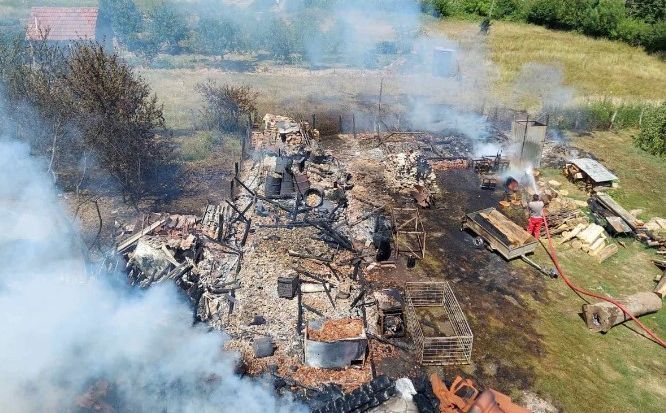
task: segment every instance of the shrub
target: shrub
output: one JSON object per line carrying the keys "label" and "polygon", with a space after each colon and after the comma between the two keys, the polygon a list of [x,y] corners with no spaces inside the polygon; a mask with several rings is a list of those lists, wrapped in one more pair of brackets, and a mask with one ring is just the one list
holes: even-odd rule
{"label": "shrub", "polygon": [[222,55],[225,53],[243,50],[244,44],[242,37],[241,29],[237,23],[233,20],[225,18],[213,18],[205,17],[200,19],[196,26],[194,33],[191,40],[191,47],[193,51],[204,54],[215,55]]}
{"label": "shrub", "polygon": [[449,0],[424,0],[421,4],[422,11],[437,17],[443,17],[452,15],[455,9],[454,1]]}
{"label": "shrub", "polygon": [[666,51],[666,21],[663,21],[652,25],[651,29],[646,36],[643,44],[648,52],[662,52]]}
{"label": "shrub", "polygon": [[660,105],[645,111],[642,121],[641,129],[634,141],[636,145],[642,149],[647,151],[652,154],[662,156],[666,155],[666,102],[662,102]]}
{"label": "shrub", "polygon": [[578,29],[585,34],[593,36],[609,36],[616,32],[618,25],[625,17],[625,9],[623,1],[619,0],[602,0],[592,3],[588,3],[580,17],[580,20],[577,19],[576,24]]}
{"label": "shrub", "polygon": [[524,2],[519,0],[463,0],[461,3],[462,10],[467,13],[474,14],[485,17],[491,15],[492,18],[500,19],[516,15],[521,14],[523,10]]}
{"label": "shrub", "polygon": [[663,0],[627,0],[626,5],[629,15],[647,23],[655,23],[666,20],[666,7]]}
{"label": "shrub", "polygon": [[553,28],[562,28],[561,15],[561,3],[550,0],[536,0],[529,6],[527,14],[527,21],[531,23]]}
{"label": "shrub", "polygon": [[627,18],[620,21],[612,37],[616,39],[621,40],[633,46],[637,46],[644,45],[650,38],[651,33],[653,29],[648,23],[631,18]]}
{"label": "shrub", "polygon": [[219,85],[214,82],[209,80],[196,86],[196,90],[202,95],[205,103],[205,107],[203,111],[204,120],[210,129],[222,131],[238,131],[249,125],[249,115],[256,111],[256,101],[259,94],[248,86]]}
{"label": "shrub", "polygon": [[301,49],[297,34],[289,24],[279,18],[273,18],[265,27],[266,30],[263,34],[261,41],[262,47],[275,59],[285,62],[290,62],[292,59],[292,54]]}

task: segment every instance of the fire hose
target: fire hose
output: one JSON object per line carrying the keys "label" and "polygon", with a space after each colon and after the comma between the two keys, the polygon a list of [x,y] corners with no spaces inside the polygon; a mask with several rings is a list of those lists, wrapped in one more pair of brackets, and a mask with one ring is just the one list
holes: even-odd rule
{"label": "fire hose", "polygon": [[543,218],[549,247],[547,252],[554,264],[561,278],[569,288],[578,293],[608,302],[619,308],[624,314],[630,318],[647,334],[653,339],[653,341],[665,348],[666,348],[666,342],[658,336],[629,311],[626,308],[622,303],[612,298],[599,295],[583,289],[573,284],[564,273],[560,265],[551,237],[545,211],[544,210]]}

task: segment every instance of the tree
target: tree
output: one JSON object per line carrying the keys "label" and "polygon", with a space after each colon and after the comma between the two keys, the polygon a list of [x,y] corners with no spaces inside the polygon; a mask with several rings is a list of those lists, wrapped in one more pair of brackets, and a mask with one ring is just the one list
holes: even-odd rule
{"label": "tree", "polygon": [[99,8],[100,12],[100,18],[111,22],[111,26],[116,36],[131,50],[138,48],[139,34],[143,28],[143,17],[142,13],[136,5],[133,0],[100,0]]}
{"label": "tree", "polygon": [[144,192],[146,181],[156,166],[165,156],[164,150],[155,133],[156,128],[164,127],[162,108],[158,103],[155,95],[151,95],[149,86],[141,78],[134,75],[128,65],[124,63],[114,54],[107,54],[100,45],[80,44],[73,50],[69,60],[69,70],[65,79],[76,103],[78,125],[83,134],[83,140],[86,146],[93,149],[101,165],[116,178],[126,196],[135,203]]}
{"label": "tree", "polygon": [[651,24],[666,20],[666,3],[662,0],[627,0],[626,5],[628,10],[628,14],[633,17]]}
{"label": "tree", "polygon": [[262,35],[262,45],[269,53],[275,59],[285,62],[290,62],[292,58],[292,54],[299,49],[297,41],[297,35],[291,26],[283,20],[277,17],[272,19],[265,27],[266,31]]}
{"label": "tree", "polygon": [[239,51],[244,49],[245,45],[239,25],[233,20],[222,17],[218,18],[202,17],[197,24],[196,29],[193,35],[193,49],[197,52],[213,55],[222,55],[225,53]]}
{"label": "tree", "polygon": [[196,90],[202,95],[205,103],[205,107],[203,111],[204,118],[210,129],[216,129],[222,131],[238,131],[245,127],[249,126],[249,115],[256,111],[256,101],[259,94],[246,85],[240,86],[236,86],[225,84],[219,85],[209,79],[207,82],[200,83],[196,86]]}
{"label": "tree", "polygon": [[66,85],[63,81],[63,77],[67,70],[66,55],[62,49],[43,41],[33,41],[29,44],[19,38],[4,38],[0,54],[0,87],[6,104],[12,108],[8,113],[17,129],[24,132],[21,137],[25,138],[31,146],[34,152],[45,156],[49,159],[48,172],[53,175],[54,181],[58,181],[60,175],[76,169],[76,160],[80,150],[76,137],[76,132],[72,125],[73,114],[71,110],[72,98]]}
{"label": "tree", "polygon": [[154,54],[163,51],[169,53],[179,53],[182,47],[181,43],[186,40],[189,34],[189,29],[184,15],[170,2],[163,1],[156,4],[148,13],[148,17],[145,31],[142,35],[144,50],[150,54]]}

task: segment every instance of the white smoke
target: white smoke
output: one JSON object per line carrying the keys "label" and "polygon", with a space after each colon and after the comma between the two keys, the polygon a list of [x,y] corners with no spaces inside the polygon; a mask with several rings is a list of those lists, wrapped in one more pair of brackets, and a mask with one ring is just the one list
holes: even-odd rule
{"label": "white smoke", "polygon": [[209,332],[202,326],[192,326],[192,311],[172,285],[158,286],[142,292],[132,290],[108,276],[97,278],[87,276],[76,230],[72,229],[45,171],[44,163],[30,155],[26,144],[0,139],[0,371],[0,411],[10,413],[55,412],[85,412],[90,401],[81,396],[94,384],[104,380],[110,383],[109,392],[91,398],[99,403],[94,410],[106,412],[297,412],[304,410],[290,400],[275,398],[269,385],[241,378],[234,374],[235,358],[222,350],[223,338],[219,333]]}

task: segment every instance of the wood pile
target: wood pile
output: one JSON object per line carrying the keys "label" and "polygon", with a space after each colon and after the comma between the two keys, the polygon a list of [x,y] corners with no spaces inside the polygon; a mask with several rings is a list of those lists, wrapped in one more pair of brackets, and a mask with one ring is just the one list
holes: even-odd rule
{"label": "wood pile", "polygon": [[478,214],[505,236],[510,246],[521,246],[528,242],[533,237],[521,227],[496,210],[493,209],[487,212],[482,212]]}
{"label": "wood pile", "polygon": [[649,247],[666,248],[666,238],[660,234],[666,227],[666,220],[659,218],[652,219],[649,226],[630,213],[620,205],[607,194],[603,193],[598,193],[591,197],[589,201],[591,209],[595,214],[598,221],[606,226],[606,228],[615,233],[622,234],[633,234],[638,239]]}
{"label": "wood pile", "polygon": [[618,246],[614,243],[609,243],[608,238],[603,227],[594,223],[587,224],[581,223],[571,230],[562,232],[562,236],[559,242],[560,245],[568,243],[575,249],[580,249],[592,256],[596,258],[599,263],[604,261],[618,252]]}

